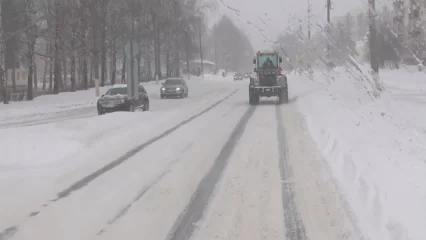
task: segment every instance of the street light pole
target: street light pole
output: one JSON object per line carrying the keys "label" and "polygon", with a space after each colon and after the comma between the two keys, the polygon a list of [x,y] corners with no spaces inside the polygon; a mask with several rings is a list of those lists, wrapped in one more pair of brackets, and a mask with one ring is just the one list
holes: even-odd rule
{"label": "street light pole", "polygon": [[199,36],[200,52],[201,68],[201,73],[203,79],[204,77],[204,72],[203,57],[202,41],[201,23],[201,19],[200,22],[200,23],[198,27],[199,27]]}
{"label": "street light pole", "polygon": [[[328,36],[326,37],[330,37],[331,35],[331,21],[330,17],[331,5],[331,0],[327,0],[327,34]],[[331,49],[329,41],[327,41],[327,56],[328,64],[331,64]]]}

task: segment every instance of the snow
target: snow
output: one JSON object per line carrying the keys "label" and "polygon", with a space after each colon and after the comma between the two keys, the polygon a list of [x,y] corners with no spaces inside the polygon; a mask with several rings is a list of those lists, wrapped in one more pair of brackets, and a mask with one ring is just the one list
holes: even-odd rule
{"label": "snow", "polygon": [[203,220],[199,224],[198,232],[193,235],[192,239],[242,239],[253,240],[262,239],[266,240],[273,239],[286,239],[284,227],[284,211],[282,207],[281,196],[280,172],[278,166],[279,162],[277,143],[276,124],[274,124],[275,110],[275,105],[259,107],[250,120],[242,137],[230,158],[230,161],[223,178],[209,207]]}
{"label": "snow", "polygon": [[313,82],[304,76],[289,76],[290,98],[295,101],[306,119],[309,131],[320,149],[349,204],[356,216],[363,232],[372,239],[426,239],[426,230],[423,225],[426,220],[426,166],[426,101],[424,73],[409,73],[405,70],[381,71],[380,76],[386,90],[377,99],[368,94],[364,84],[343,69],[337,69],[332,78],[326,75],[317,74]]}
{"label": "snow", "polygon": [[[64,119],[60,121],[25,127],[14,127],[0,130],[0,143],[2,155],[0,162],[0,189],[1,193],[0,202],[0,230],[4,229],[22,221],[27,214],[38,209],[50,198],[54,198],[55,194],[77,181],[123,155],[124,153],[158,135],[190,117],[198,113],[232,92],[237,85],[231,87],[228,83],[220,84],[207,80],[198,82],[190,80],[188,84],[190,89],[190,97],[183,99],[160,99],[159,92],[159,85],[149,84],[146,90],[151,92],[151,111],[130,113],[126,112],[121,112],[78,119]],[[21,189],[17,193],[16,189]]]}
{"label": "snow", "polygon": [[[203,60],[203,64],[216,65],[214,62],[206,60]],[[197,59],[192,61],[195,63],[201,63],[201,60],[199,59]]]}
{"label": "snow", "polygon": [[281,114],[283,123],[285,127],[287,154],[287,160],[292,173],[291,183],[293,183],[294,188],[296,205],[302,220],[304,224],[304,228],[308,239],[347,240],[356,240],[363,239],[362,234],[357,227],[355,222],[345,200],[339,192],[339,190],[327,164],[323,159],[321,153],[317,148],[306,127],[303,117],[298,111],[297,104],[289,104],[283,106]]}
{"label": "snow", "polygon": [[111,87],[114,88],[127,88],[127,84],[115,84]]}
{"label": "snow", "polygon": [[[61,112],[90,107],[95,106],[97,99],[94,89],[90,89],[76,92],[67,92],[56,95],[46,95],[35,98],[33,101],[11,102],[8,105],[0,104],[0,122],[14,121],[31,118],[39,118],[45,115]],[[105,93],[109,87],[102,87],[100,90],[101,94]]]}
{"label": "snow", "polygon": [[[95,89],[90,89],[86,91],[69,92],[56,95],[48,95],[37,97],[33,101],[17,102],[12,102],[7,105],[0,104],[0,128],[16,126],[22,126],[40,124],[48,122],[54,122],[69,119],[84,118],[97,116],[96,103],[99,98],[95,96]],[[190,90],[190,98],[194,97],[201,96],[207,92],[217,91],[224,86],[215,84],[219,76],[205,76],[205,80],[198,77],[192,76],[190,80],[187,80]],[[164,80],[160,80],[158,85],[155,82],[141,83],[145,88],[150,98],[156,99],[160,99],[159,93],[160,83]],[[175,106],[175,103],[170,104],[170,101],[165,100],[164,103],[156,104],[149,106],[153,109],[166,109],[170,106]],[[104,94],[112,86],[100,87],[100,95]],[[118,84],[114,86],[127,86],[124,84]],[[185,99],[181,102],[185,103],[189,100]]]}
{"label": "snow", "polygon": [[[98,237],[107,238],[116,234],[121,235],[125,232],[128,239],[139,239],[141,234],[149,239],[161,239],[157,236],[165,236],[169,227],[188,201],[199,182],[211,165],[230,132],[245,109],[243,105],[235,109],[235,103],[240,101],[241,94],[233,97],[232,104],[221,105],[213,111],[207,113],[190,124],[179,129],[171,135],[153,144],[148,148],[136,154],[124,163],[85,187],[66,198],[43,209],[36,218],[23,221],[25,217],[21,212],[29,213],[30,208],[35,211],[43,202],[37,199],[37,194],[31,192],[31,204],[26,197],[25,204],[15,205],[10,201],[0,205],[9,207],[3,210],[0,225],[1,230],[13,223],[20,223],[20,229],[14,239],[28,239],[28,237],[40,239],[69,239],[93,239],[100,231],[105,230]],[[105,139],[101,136],[95,137],[98,147],[90,146],[87,150],[91,158],[81,158],[85,154],[80,154],[69,159],[66,170],[54,170],[62,172],[59,177],[51,178],[56,184],[50,183],[50,191],[43,192],[44,199],[60,190],[96,169],[100,168],[106,162],[116,158],[116,151],[125,152],[129,143],[140,144],[151,137],[167,130],[181,118],[186,118],[229,94],[229,90],[219,95],[209,97],[201,104],[177,110],[177,116],[152,114],[152,118],[144,113],[135,113],[133,124],[139,128],[129,129],[126,136],[121,136],[124,129],[115,129],[101,133],[114,136]],[[122,212],[128,204],[132,204],[130,211]],[[150,132],[137,129],[146,125]],[[109,117],[114,118],[114,114],[98,117],[100,118]],[[20,199],[19,194],[13,193],[13,198]],[[200,161],[200,154],[205,154],[204,161]],[[149,118],[147,122],[143,121],[142,117]],[[44,188],[35,185],[39,191]],[[141,123],[137,124],[137,114]],[[127,224],[136,221],[140,224]],[[158,201],[158,199],[167,199],[168,201]],[[2,192],[11,193],[11,189]],[[211,128],[213,122],[217,127]],[[31,179],[35,182],[41,182],[36,179]],[[79,231],[73,231],[78,226]],[[149,133],[154,129],[155,134]],[[126,127],[130,124],[125,122]],[[114,140],[116,145],[111,144]],[[103,153],[98,150],[104,149]],[[126,115],[133,113],[122,113]]]}
{"label": "snow", "polygon": [[[286,230],[282,186],[292,186],[295,204],[309,239],[376,239],[387,240],[400,239],[421,240],[426,239],[426,136],[426,84],[424,73],[402,69],[381,71],[380,76],[384,89],[379,98],[375,94],[374,79],[361,76],[360,71],[337,68],[332,73],[316,72],[312,80],[303,75],[288,75],[290,102],[279,107],[285,130],[286,157],[292,177],[280,182],[280,140],[277,144],[277,108],[273,99],[264,99],[256,108],[235,148],[206,207],[202,209],[190,206],[191,211],[202,211],[203,217],[198,223],[192,239],[285,239]],[[198,185],[209,170],[241,117],[251,108],[247,101],[247,81],[234,82],[230,73],[227,77],[205,74],[204,79],[192,76],[188,81],[190,97],[182,99],[160,99],[159,85],[154,82],[144,84],[150,98],[150,112],[122,112],[96,116],[94,90],[40,97],[33,101],[0,105],[0,136],[1,155],[0,166],[0,231],[15,225],[20,228],[13,239],[116,239],[124,236],[128,239],[164,239],[193,196]],[[63,199],[52,203],[57,193],[187,119],[201,112],[236,90],[240,91],[210,111],[131,156],[124,162]],[[18,123],[27,120],[33,122],[32,126],[23,126]],[[369,74],[364,66],[357,65],[364,74]],[[53,117],[59,121],[45,122]],[[31,218],[30,213],[38,215]]]}

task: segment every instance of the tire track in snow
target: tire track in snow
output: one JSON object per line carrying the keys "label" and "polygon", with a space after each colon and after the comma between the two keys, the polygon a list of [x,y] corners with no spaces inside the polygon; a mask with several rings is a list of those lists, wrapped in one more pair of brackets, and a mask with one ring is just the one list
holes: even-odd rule
{"label": "tire track in snow", "polygon": [[282,194],[282,201],[284,212],[284,216],[286,236],[287,240],[305,240],[307,239],[305,230],[304,225],[298,212],[294,199],[295,195],[294,195],[292,179],[292,172],[287,160],[288,158],[286,142],[285,129],[283,125],[282,113],[280,105],[276,105],[276,119],[278,127],[277,134],[278,145],[279,151],[279,167],[281,176]]}
{"label": "tire track in snow", "polygon": [[216,158],[213,165],[198,185],[188,204],[179,216],[168,234],[167,239],[170,240],[183,240],[190,239],[196,227],[197,222],[202,218],[217,183],[221,177],[223,172],[234,149],[242,135],[246,127],[249,120],[255,111],[256,107],[254,106],[249,108],[239,121],[225,144]]}
{"label": "tire track in snow", "polygon": [[[141,189],[138,192],[138,193],[131,202],[121,209],[112,219],[107,222],[107,226],[113,225],[116,222],[121,218],[125,216],[134,204],[138,201],[151,189],[159,182],[168,174],[172,171],[172,168],[182,159],[178,158],[171,163],[170,167],[159,175],[149,184],[145,186]],[[185,152],[190,148],[191,148],[194,143],[192,142],[189,144],[180,152],[181,154]],[[97,235],[101,235],[107,231],[107,227],[106,227],[99,231]]]}
{"label": "tire track in snow", "polygon": [[93,173],[89,175],[78,181],[66,189],[62,191],[57,194],[57,198],[52,200],[54,202],[58,201],[69,196],[73,192],[81,189],[100,176],[125,162],[133,156],[144,149],[150,145],[167,136],[183,126],[189,123],[195,119],[212,110],[221,103],[229,98],[239,90],[235,90],[230,94],[226,97],[218,101],[209,107],[197,114],[183,121],[177,125],[167,130],[161,134],[136,147],[128,152],[118,159],[110,163]]}
{"label": "tire track in snow", "polygon": [[[167,130],[161,134],[134,148],[126,153],[116,160],[111,162],[103,167],[76,182],[69,187],[62,191],[58,193],[55,199],[49,200],[52,202],[56,202],[69,196],[70,194],[83,188],[96,179],[111,170],[125,162],[132,157],[150,145],[165,137],[166,137],[180,128],[210,111],[232,96],[238,92],[238,89],[232,92],[224,98],[216,102],[204,110],[181,122],[175,126]],[[19,225],[13,225],[5,229],[0,232],[0,240],[5,240],[10,238],[14,236],[19,230]],[[29,214],[28,213],[28,217],[36,217],[41,211],[34,211]],[[47,203],[43,205],[43,209],[50,205]]]}

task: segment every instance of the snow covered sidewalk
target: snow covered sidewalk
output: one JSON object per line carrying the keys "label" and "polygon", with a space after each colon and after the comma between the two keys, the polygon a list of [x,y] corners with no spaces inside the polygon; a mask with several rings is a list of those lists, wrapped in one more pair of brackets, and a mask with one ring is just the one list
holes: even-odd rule
{"label": "snow covered sidewalk", "polygon": [[326,76],[317,74],[316,78],[312,81],[303,76],[289,76],[290,98],[298,104],[300,110],[305,116],[310,133],[321,151],[339,185],[356,216],[363,232],[372,239],[408,239],[419,240],[426,239],[426,230],[424,226],[426,219],[426,84],[424,73],[409,73],[405,70],[385,71],[381,72],[381,77],[386,89],[378,100],[367,94],[361,83],[343,69],[337,69],[333,80]]}

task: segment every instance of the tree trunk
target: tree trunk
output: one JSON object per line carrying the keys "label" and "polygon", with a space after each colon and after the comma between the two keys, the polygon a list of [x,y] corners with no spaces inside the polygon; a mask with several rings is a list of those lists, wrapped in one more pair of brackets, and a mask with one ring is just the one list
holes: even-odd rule
{"label": "tree trunk", "polygon": [[187,31],[185,32],[186,40],[186,61],[187,67],[186,71],[187,69],[187,74],[190,74],[190,52],[189,43],[190,45],[189,40],[189,35]]}
{"label": "tree trunk", "polygon": [[36,94],[38,91],[38,85],[37,66],[35,59],[33,62],[34,64],[33,76],[34,78],[34,87]]}
{"label": "tree trunk", "polygon": [[53,90],[53,77],[54,79],[53,75],[54,63],[50,58],[49,63],[49,92],[52,92]]}
{"label": "tree trunk", "polygon": [[[15,93],[16,91],[16,69],[14,68],[12,68],[12,80],[11,78],[12,82],[12,92]],[[6,83],[6,87],[7,89],[7,85]],[[7,74],[7,71],[6,72]]]}
{"label": "tree trunk", "polygon": [[112,48],[111,51],[112,51],[111,55],[111,84],[114,85],[116,81],[116,66],[117,62],[116,55],[116,47],[115,40],[113,40]]}
{"label": "tree trunk", "polygon": [[84,57],[83,56],[82,71],[83,77],[82,75],[83,82],[83,86],[84,90],[87,90],[88,88],[88,63],[86,58]]}
{"label": "tree trunk", "polygon": [[124,52],[123,50],[123,59],[122,66],[121,79],[121,83],[124,84],[126,83],[125,75],[126,69],[126,64],[127,58],[125,53]]}
{"label": "tree trunk", "polygon": [[7,80],[5,74],[7,74],[7,70],[6,72],[0,65],[0,88],[2,96],[1,98],[3,99],[3,104],[7,104],[9,103],[7,95]]}
{"label": "tree trunk", "polygon": [[174,69],[175,73],[174,71],[174,76],[180,76],[180,59],[179,52],[177,51],[175,51],[174,61],[175,65]]}
{"label": "tree trunk", "polygon": [[170,63],[169,65],[170,59],[170,52],[168,49],[166,52],[166,77],[170,77]]}
{"label": "tree trunk", "polygon": [[[142,57],[140,53],[137,57],[137,64],[138,62],[137,71],[138,75],[137,78],[138,76],[138,81],[142,80],[141,79],[141,63]],[[139,45],[139,50],[140,48],[140,43]]]}
{"label": "tree trunk", "polygon": [[152,74],[151,61],[150,57],[147,57],[146,59],[148,71],[148,75],[150,80],[152,79]]}
{"label": "tree trunk", "polygon": [[71,57],[70,70],[70,74],[71,90],[72,92],[76,91],[76,55],[75,51],[73,51]]}
{"label": "tree trunk", "polygon": [[[92,68],[94,72],[94,75],[92,76],[91,79],[92,82],[91,83],[93,86],[93,81],[95,79],[97,79],[99,80],[99,59],[97,45],[97,32],[96,30],[93,34],[93,42],[92,57],[93,55],[92,64],[93,62]],[[93,76],[94,78],[93,80],[93,78],[92,78]]]}
{"label": "tree trunk", "polygon": [[88,78],[88,60],[87,62],[88,53],[86,43],[86,39],[84,35],[81,39],[82,49],[81,57],[82,59],[81,63],[82,79],[82,88],[87,91],[89,83]]}
{"label": "tree trunk", "polygon": [[45,64],[43,79],[43,84],[42,88],[44,92],[46,88],[47,74],[48,62],[46,59]]}
{"label": "tree trunk", "polygon": [[33,100],[33,66],[32,62],[29,66],[28,70],[29,70],[28,74],[27,85],[28,85],[27,90],[27,100],[29,101]]}
{"label": "tree trunk", "polygon": [[54,41],[55,39],[54,46],[54,83],[53,92],[56,94],[60,93],[59,92],[61,81],[61,74],[60,53],[60,49],[59,45],[60,37],[60,25],[59,21],[60,17],[59,10],[59,6],[55,6],[55,16],[56,14],[55,21],[55,36]]}
{"label": "tree trunk", "polygon": [[159,77],[160,79],[162,78],[161,67],[161,61],[160,57],[161,53],[161,48],[160,50],[161,45],[159,33],[158,28],[156,23],[154,21],[154,49],[155,75]]}
{"label": "tree trunk", "polygon": [[12,83],[12,92],[15,93],[16,91],[16,70],[17,69],[13,68]]}
{"label": "tree trunk", "polygon": [[32,99],[33,101],[33,86],[34,64],[34,50],[35,41],[34,41],[27,44],[28,50],[28,60],[27,58],[28,64],[28,69],[27,88],[27,100],[31,101]]}
{"label": "tree trunk", "polygon": [[62,56],[63,72],[63,79],[62,83],[63,89],[64,91],[68,91],[69,90],[68,85],[68,80],[67,75],[68,73],[67,62],[65,54]]}
{"label": "tree trunk", "polygon": [[107,69],[106,57],[107,53],[106,42],[106,12],[102,20],[103,21],[102,25],[101,34],[101,79],[100,84],[101,86],[105,86],[106,77]]}

